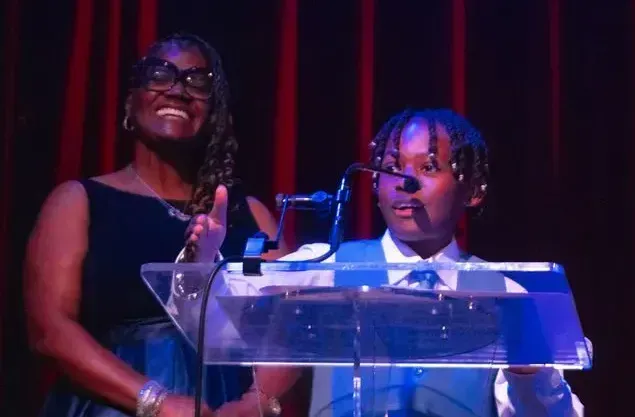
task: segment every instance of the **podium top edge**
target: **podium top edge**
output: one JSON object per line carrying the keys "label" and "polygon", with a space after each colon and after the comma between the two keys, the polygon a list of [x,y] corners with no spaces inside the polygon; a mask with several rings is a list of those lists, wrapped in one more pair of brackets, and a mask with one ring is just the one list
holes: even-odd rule
{"label": "podium top edge", "polygon": [[[397,263],[353,262],[314,263],[300,262],[289,262],[271,261],[262,263],[261,268],[262,273],[283,272],[324,271],[394,271],[402,270],[411,271],[442,271],[446,270],[455,271],[475,271],[545,273],[551,273],[564,274],[564,269],[560,264],[549,262],[437,262]],[[214,264],[210,263],[149,263],[142,265],[141,272],[165,272],[210,271]],[[231,273],[242,273],[242,263],[228,263],[224,270]]]}

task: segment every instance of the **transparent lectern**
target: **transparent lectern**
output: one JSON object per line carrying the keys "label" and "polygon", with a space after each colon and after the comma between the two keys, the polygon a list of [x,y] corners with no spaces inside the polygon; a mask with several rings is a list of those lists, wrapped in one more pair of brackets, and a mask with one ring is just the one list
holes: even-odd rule
{"label": "transparent lectern", "polygon": [[[532,366],[562,369],[586,369],[591,367],[591,360],[571,292],[562,266],[551,263],[496,263],[476,262],[444,263],[420,262],[415,264],[274,262],[262,264],[262,276],[246,276],[242,274],[242,264],[228,264],[213,280],[206,319],[204,361],[208,364],[299,366],[348,368],[351,378],[345,383],[350,389],[351,416],[382,415],[391,400],[389,395],[377,396],[372,384],[378,384],[378,371],[391,380],[415,369],[419,373],[441,368],[497,369],[512,366]],[[142,277],[188,341],[196,347],[201,310],[202,289],[213,266],[201,264],[147,264],[142,266]],[[443,282],[457,291],[427,290],[405,287],[403,278],[412,271],[434,271]],[[462,281],[489,279],[493,274],[501,277],[505,287],[498,290],[465,290]],[[364,381],[364,375],[373,375],[370,381]],[[363,369],[375,371],[365,374]]]}

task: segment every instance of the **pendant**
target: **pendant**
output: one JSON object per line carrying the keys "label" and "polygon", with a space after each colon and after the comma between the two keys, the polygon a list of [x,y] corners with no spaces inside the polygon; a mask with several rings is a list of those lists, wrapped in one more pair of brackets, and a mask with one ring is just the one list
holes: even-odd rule
{"label": "pendant", "polygon": [[178,210],[174,208],[170,208],[168,211],[169,216],[172,217],[176,218],[182,221],[189,221],[191,218],[191,216],[185,214]]}

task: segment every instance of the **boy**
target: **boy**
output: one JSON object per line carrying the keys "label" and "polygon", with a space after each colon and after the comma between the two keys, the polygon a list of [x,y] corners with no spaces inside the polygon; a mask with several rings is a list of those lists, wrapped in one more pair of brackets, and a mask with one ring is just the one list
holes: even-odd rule
{"label": "boy", "polygon": [[[356,262],[383,261],[393,263],[416,262],[426,260],[441,262],[455,262],[467,258],[460,252],[454,237],[456,226],[466,207],[478,207],[486,196],[488,172],[486,146],[479,133],[466,119],[449,110],[427,110],[414,112],[406,110],[390,119],[371,143],[373,166],[410,175],[418,179],[421,187],[415,194],[408,194],[403,189],[403,179],[386,175],[374,177],[373,186],[387,230],[380,240],[346,242],[328,262]],[[428,416],[476,416],[483,417],[506,416],[583,416],[583,406],[564,380],[561,373],[552,369],[472,370],[427,370],[410,382],[415,387],[407,398],[391,385],[401,370],[394,368],[383,389],[374,384],[375,396],[389,415]],[[352,414],[351,387],[352,371],[348,368],[315,368],[310,417],[339,417]],[[281,260],[307,260],[324,254],[329,248],[324,244],[309,244]],[[429,288],[440,290],[456,290],[460,284],[455,273],[440,270],[438,280],[428,284]],[[483,283],[480,289],[513,292],[524,292],[523,288],[512,280],[501,276],[500,282]],[[406,285],[407,271],[389,271],[385,284]]]}

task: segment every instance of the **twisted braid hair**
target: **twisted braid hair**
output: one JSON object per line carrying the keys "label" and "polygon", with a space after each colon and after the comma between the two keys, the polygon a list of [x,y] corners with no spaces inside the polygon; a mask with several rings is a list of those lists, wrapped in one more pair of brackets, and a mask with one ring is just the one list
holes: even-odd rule
{"label": "twisted braid hair", "polygon": [[[450,164],[456,180],[469,186],[472,191],[470,198],[481,198],[485,196],[489,174],[487,147],[479,131],[463,117],[449,109],[428,109],[415,111],[408,109],[394,116],[385,123],[370,144],[371,154],[370,164],[380,169],[386,150],[389,140],[398,152],[402,132],[407,123],[414,118],[420,118],[427,121],[430,139],[429,144],[429,153],[436,155],[438,151],[438,145],[437,126],[442,126],[449,135],[451,151]],[[373,187],[376,191],[378,185],[378,176],[374,176]]]}
{"label": "twisted braid hair", "polygon": [[[203,56],[212,72],[213,93],[210,99],[210,111],[207,122],[202,128],[200,135],[209,138],[203,162],[198,169],[191,199],[184,211],[193,215],[208,213],[213,207],[216,188],[222,184],[229,189],[238,181],[234,178],[235,156],[238,146],[233,127],[233,121],[229,109],[229,86],[222,65],[221,57],[216,50],[200,37],[186,33],[176,33],[159,40],[149,47],[147,56],[156,56],[166,45],[174,45],[183,50],[194,48],[198,49]],[[195,259],[196,245],[188,243],[185,250],[185,261],[191,261]]]}

